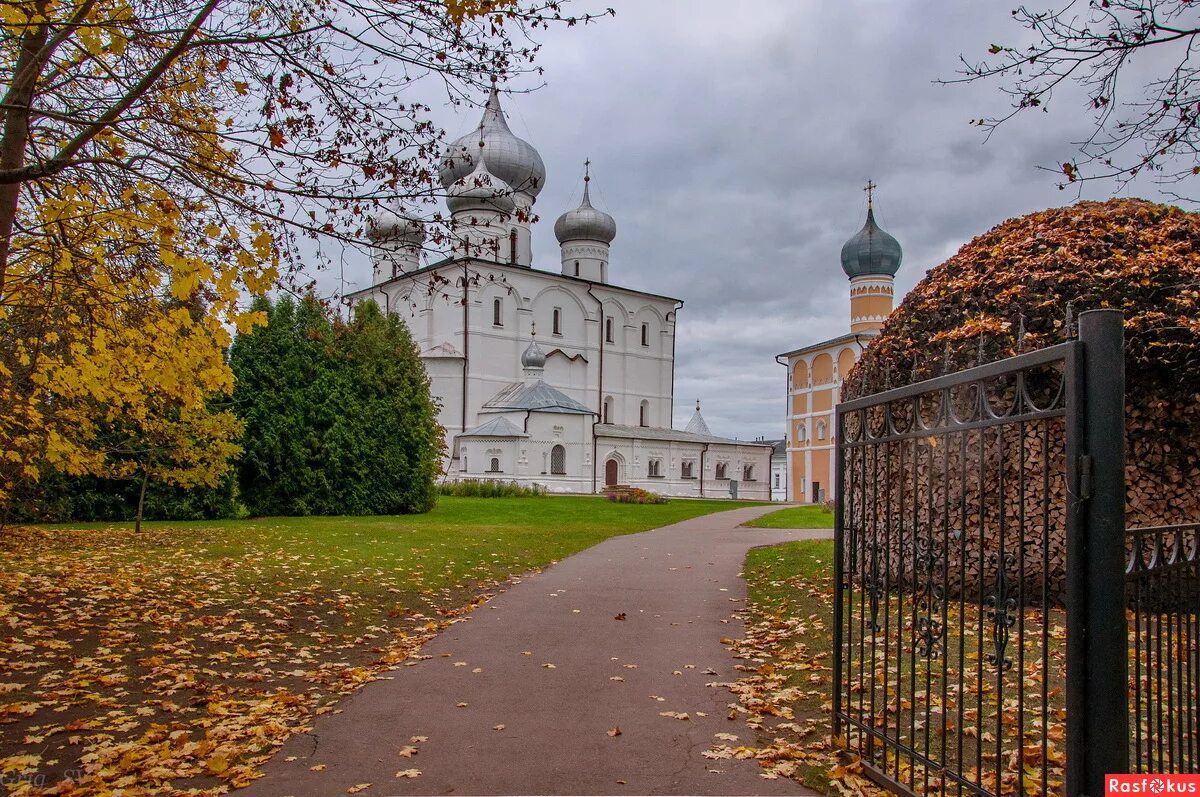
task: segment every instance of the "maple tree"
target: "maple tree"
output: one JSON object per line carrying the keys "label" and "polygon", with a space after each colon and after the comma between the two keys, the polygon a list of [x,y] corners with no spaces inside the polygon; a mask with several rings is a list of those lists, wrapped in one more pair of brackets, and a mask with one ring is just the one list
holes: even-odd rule
{"label": "maple tree", "polygon": [[[1083,90],[1087,111],[1092,115],[1093,129],[1083,140],[1075,143],[1078,155],[1052,168],[1069,182],[1115,178],[1121,185],[1143,172],[1152,172],[1168,181],[1179,181],[1200,173],[1200,66],[1195,59],[1195,46],[1200,35],[1200,11],[1192,0],[1071,0],[1047,9],[1021,6],[1011,12],[1014,20],[1027,31],[1027,45],[991,44],[984,60],[962,59],[961,77],[944,83],[996,80],[1013,102],[1007,114],[971,120],[991,132],[1014,116],[1033,109],[1048,110],[1055,93],[1074,84]],[[1133,61],[1152,59],[1151,71],[1141,78]],[[1140,78],[1145,82],[1131,90],[1128,84]]]}
{"label": "maple tree", "polygon": [[1121,309],[1125,316],[1126,370],[1126,467],[1130,498],[1127,515],[1130,526],[1180,522],[1200,514],[1193,492],[1180,489],[1200,475],[1200,328],[1196,310],[1200,302],[1200,214],[1139,199],[1114,199],[1103,202],[1083,202],[1011,219],[964,245],[952,258],[930,270],[892,314],[843,384],[843,397],[849,399],[1061,342],[1074,331],[1067,326],[1081,311],[1105,307]]}
{"label": "maple tree", "polygon": [[[245,329],[263,318],[241,304],[245,294],[260,295],[278,282],[299,283],[304,239],[364,242],[372,208],[383,202],[412,207],[437,196],[436,163],[441,132],[426,118],[431,108],[413,94],[419,83],[435,86],[456,102],[534,68],[536,28],[590,21],[592,15],[565,16],[559,2],[504,0],[272,2],[251,0],[7,0],[0,4],[0,65],[6,84],[0,104],[0,400],[0,501],[7,501],[15,485],[55,470],[71,474],[104,473],[105,455],[96,445],[98,432],[122,417],[141,424],[169,406],[168,418],[192,417],[233,387],[221,353],[231,343],[230,329]],[[164,300],[169,298],[200,310],[191,313]]]}

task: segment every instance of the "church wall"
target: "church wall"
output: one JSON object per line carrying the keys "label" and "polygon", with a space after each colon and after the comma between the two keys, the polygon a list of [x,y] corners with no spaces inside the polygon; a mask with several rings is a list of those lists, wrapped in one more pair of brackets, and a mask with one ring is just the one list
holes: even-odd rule
{"label": "church wall", "polygon": [[[750,500],[771,500],[771,447],[710,443],[706,453],[704,444],[687,441],[673,441],[601,437],[598,441],[597,452],[598,487],[602,491],[604,487],[604,468],[608,459],[615,458],[619,464],[619,484],[640,488],[670,497],[701,497],[700,461],[703,453],[704,465],[703,488],[705,498],[729,498],[730,481],[738,481],[738,498]],[[682,477],[683,461],[693,462],[693,478]],[[725,462],[728,478],[716,479],[716,464]],[[660,476],[651,476],[648,469],[651,460],[660,461]],[[753,478],[750,482],[742,479],[745,465],[753,466]]]}

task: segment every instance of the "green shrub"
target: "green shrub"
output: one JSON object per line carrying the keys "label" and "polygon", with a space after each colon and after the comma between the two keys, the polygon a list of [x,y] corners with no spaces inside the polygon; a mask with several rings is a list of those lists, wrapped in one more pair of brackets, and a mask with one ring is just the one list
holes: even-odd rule
{"label": "green shrub", "polygon": [[525,497],[534,497],[547,495],[547,490],[543,485],[535,484],[528,486],[523,486],[513,481],[487,480],[468,480],[453,482],[444,482],[437,485],[437,494],[446,496],[496,498]]}

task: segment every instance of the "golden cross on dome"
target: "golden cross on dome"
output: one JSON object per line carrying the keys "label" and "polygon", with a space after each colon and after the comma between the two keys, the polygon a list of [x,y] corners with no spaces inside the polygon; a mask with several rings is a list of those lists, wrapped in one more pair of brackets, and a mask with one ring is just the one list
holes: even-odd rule
{"label": "golden cross on dome", "polygon": [[585,159],[585,176],[584,178],[585,182],[590,180],[590,159]]}
{"label": "golden cross on dome", "polygon": [[869,179],[867,184],[863,190],[867,192],[868,196],[868,207],[869,209],[873,208],[873,190],[879,186]]}

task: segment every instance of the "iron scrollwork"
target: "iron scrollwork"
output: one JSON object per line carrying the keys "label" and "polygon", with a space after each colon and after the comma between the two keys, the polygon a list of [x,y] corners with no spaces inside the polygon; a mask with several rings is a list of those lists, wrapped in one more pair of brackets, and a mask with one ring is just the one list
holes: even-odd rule
{"label": "iron scrollwork", "polygon": [[930,536],[916,536],[915,544],[914,572],[917,576],[915,588],[920,614],[916,620],[915,630],[917,641],[917,651],[921,656],[933,660],[940,658],[942,641],[944,634],[944,625],[939,610],[943,602],[944,594],[944,586],[933,581],[939,559],[939,553],[935,540]]}
{"label": "iron scrollwork", "polygon": [[1016,564],[1016,557],[1010,553],[1001,554],[994,553],[988,558],[997,571],[995,592],[987,598],[986,604],[989,608],[987,615],[992,625],[992,637],[994,652],[987,655],[987,661],[1008,671],[1012,666],[1012,660],[1005,656],[1012,629],[1016,622],[1015,610],[1017,603],[1007,571]]}

